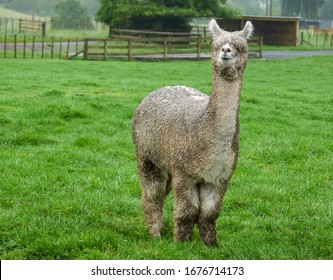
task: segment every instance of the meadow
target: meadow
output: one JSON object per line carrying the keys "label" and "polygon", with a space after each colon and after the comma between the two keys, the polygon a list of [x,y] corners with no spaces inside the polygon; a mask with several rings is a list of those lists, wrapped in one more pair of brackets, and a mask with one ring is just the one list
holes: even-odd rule
{"label": "meadow", "polygon": [[141,192],[131,134],[132,115],[140,102],[149,92],[166,85],[188,85],[209,94],[211,87],[211,66],[209,61],[152,63],[108,61],[104,62],[47,60],[0,60],[0,259],[256,259],[333,259],[333,86],[332,82],[333,56],[274,61],[249,61],[245,74],[240,113],[241,137],[239,163],[223,203],[221,215],[217,223],[219,247],[212,250],[204,246],[196,229],[192,243],[173,244],[173,208],[172,193],[168,198],[165,209],[165,229],[161,240],[152,239],[148,234],[141,206]]}

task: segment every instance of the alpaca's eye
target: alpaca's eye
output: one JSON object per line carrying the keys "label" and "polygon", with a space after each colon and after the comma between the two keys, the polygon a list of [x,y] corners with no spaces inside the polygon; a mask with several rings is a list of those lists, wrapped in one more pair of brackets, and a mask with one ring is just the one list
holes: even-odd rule
{"label": "alpaca's eye", "polygon": [[242,45],[238,45],[236,46],[235,47],[236,51],[239,52],[246,52],[246,47]]}

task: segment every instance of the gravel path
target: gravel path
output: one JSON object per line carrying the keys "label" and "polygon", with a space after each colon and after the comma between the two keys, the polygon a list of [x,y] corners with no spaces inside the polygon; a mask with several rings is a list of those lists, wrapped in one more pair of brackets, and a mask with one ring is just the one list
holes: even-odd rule
{"label": "gravel path", "polygon": [[296,57],[306,57],[322,55],[333,55],[333,50],[324,50],[322,51],[264,51],[263,54],[263,58],[266,59],[270,60],[275,59],[288,59]]}
{"label": "gravel path", "polygon": [[[263,59],[270,60],[280,60],[293,58],[298,57],[306,57],[322,55],[333,55],[333,50],[329,50],[325,51],[264,51],[263,54]],[[167,57],[168,60],[195,60],[197,59],[196,54],[168,54]],[[146,61],[153,60],[163,60],[163,56],[159,54],[155,55],[143,56],[134,56],[131,58],[138,60]],[[201,59],[210,59],[211,55],[209,54],[201,54]],[[122,58],[126,58],[125,56]]]}

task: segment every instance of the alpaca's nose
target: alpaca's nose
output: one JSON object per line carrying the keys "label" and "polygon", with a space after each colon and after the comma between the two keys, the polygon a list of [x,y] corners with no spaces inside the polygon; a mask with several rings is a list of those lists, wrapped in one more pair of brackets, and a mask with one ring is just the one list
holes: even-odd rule
{"label": "alpaca's nose", "polygon": [[230,48],[229,44],[226,45],[222,47],[222,52],[227,53],[231,52],[231,46]]}

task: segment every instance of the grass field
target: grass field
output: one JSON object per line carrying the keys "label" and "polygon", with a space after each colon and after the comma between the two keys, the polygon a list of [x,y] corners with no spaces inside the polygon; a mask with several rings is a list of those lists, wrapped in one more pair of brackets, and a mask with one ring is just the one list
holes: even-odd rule
{"label": "grass field", "polygon": [[[0,5],[0,17],[7,18],[30,18],[33,16],[31,15],[19,12],[9,9],[5,8]],[[41,17],[35,17],[38,19]]]}
{"label": "grass field", "polygon": [[211,67],[209,62],[177,62],[159,63],[20,60],[1,60],[0,78],[0,259],[333,259],[333,94],[332,74],[333,56],[304,58],[282,61],[249,61],[245,75],[240,115],[241,125],[241,143],[239,163],[223,203],[222,212],[217,224],[219,247],[213,250],[204,246],[196,229],[192,243],[173,244],[172,194],[168,199],[165,211],[165,230],[160,242],[149,237],[141,207],[141,193],[131,135],[132,113],[146,94],[165,85],[189,85],[209,94],[211,87]]}

